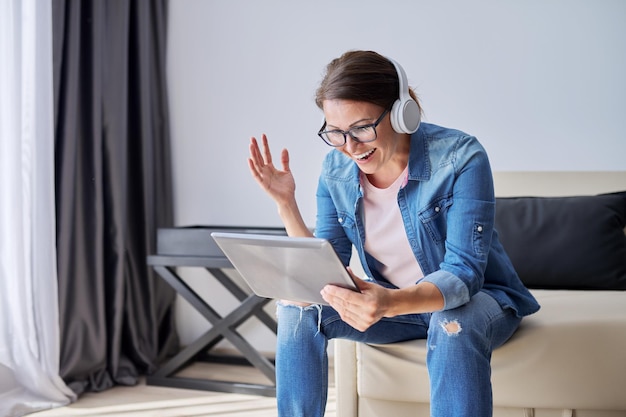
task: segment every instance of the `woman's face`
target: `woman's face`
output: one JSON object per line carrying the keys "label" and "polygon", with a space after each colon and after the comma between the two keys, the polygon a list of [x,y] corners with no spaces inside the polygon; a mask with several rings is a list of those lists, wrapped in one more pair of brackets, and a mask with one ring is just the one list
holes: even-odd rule
{"label": "woman's face", "polygon": [[[354,140],[348,135],[346,141],[346,145],[335,148],[354,161],[363,173],[367,175],[370,182],[376,186],[384,188],[391,184],[400,174],[408,164],[409,142],[409,135],[396,133],[392,128],[388,112],[376,127],[376,140],[365,143],[360,143]],[[371,103],[345,100],[324,100],[323,107],[326,123],[325,130],[338,130],[347,131],[353,128],[374,123],[386,109]]]}

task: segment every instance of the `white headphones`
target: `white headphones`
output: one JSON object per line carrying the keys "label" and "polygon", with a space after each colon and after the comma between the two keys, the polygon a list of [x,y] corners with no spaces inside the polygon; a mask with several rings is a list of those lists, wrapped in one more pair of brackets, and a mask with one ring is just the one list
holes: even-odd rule
{"label": "white headphones", "polygon": [[407,78],[404,70],[395,60],[386,57],[394,66],[397,72],[399,81],[399,97],[394,103],[390,111],[390,118],[391,124],[394,130],[399,133],[404,133],[411,134],[418,130],[420,123],[420,110],[418,105],[414,99],[410,96]]}

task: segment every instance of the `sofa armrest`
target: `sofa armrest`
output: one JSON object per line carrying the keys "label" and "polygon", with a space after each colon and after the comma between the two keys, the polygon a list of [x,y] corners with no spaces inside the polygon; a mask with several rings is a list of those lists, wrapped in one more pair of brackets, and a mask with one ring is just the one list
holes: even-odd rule
{"label": "sofa armrest", "polygon": [[336,415],[343,417],[357,417],[357,402],[358,398],[357,383],[357,368],[356,343],[348,340],[334,339],[334,364],[336,395],[337,400],[336,409]]}

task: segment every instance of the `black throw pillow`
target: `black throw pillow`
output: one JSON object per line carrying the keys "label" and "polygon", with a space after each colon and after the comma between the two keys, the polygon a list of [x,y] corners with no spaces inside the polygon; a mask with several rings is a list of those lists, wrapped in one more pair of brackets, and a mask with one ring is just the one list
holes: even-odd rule
{"label": "black throw pillow", "polygon": [[626,236],[624,232],[626,225],[626,192],[591,196],[555,197],[511,197],[496,199],[496,225],[501,241],[520,277],[528,288],[587,290],[626,290]]}

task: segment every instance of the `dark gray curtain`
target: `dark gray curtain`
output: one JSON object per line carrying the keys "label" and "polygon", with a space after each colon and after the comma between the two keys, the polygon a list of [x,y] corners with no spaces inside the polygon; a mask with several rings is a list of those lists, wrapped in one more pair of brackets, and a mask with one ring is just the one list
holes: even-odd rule
{"label": "dark gray curtain", "polygon": [[178,339],[174,325],[174,292],[146,267],[146,256],[155,252],[156,229],[173,224],[168,114],[165,73],[166,20],[167,0],[53,0],[53,15],[57,239],[61,344],[60,374],[74,392],[99,391],[117,384],[135,384],[139,375],[153,372],[159,361],[178,350]]}

